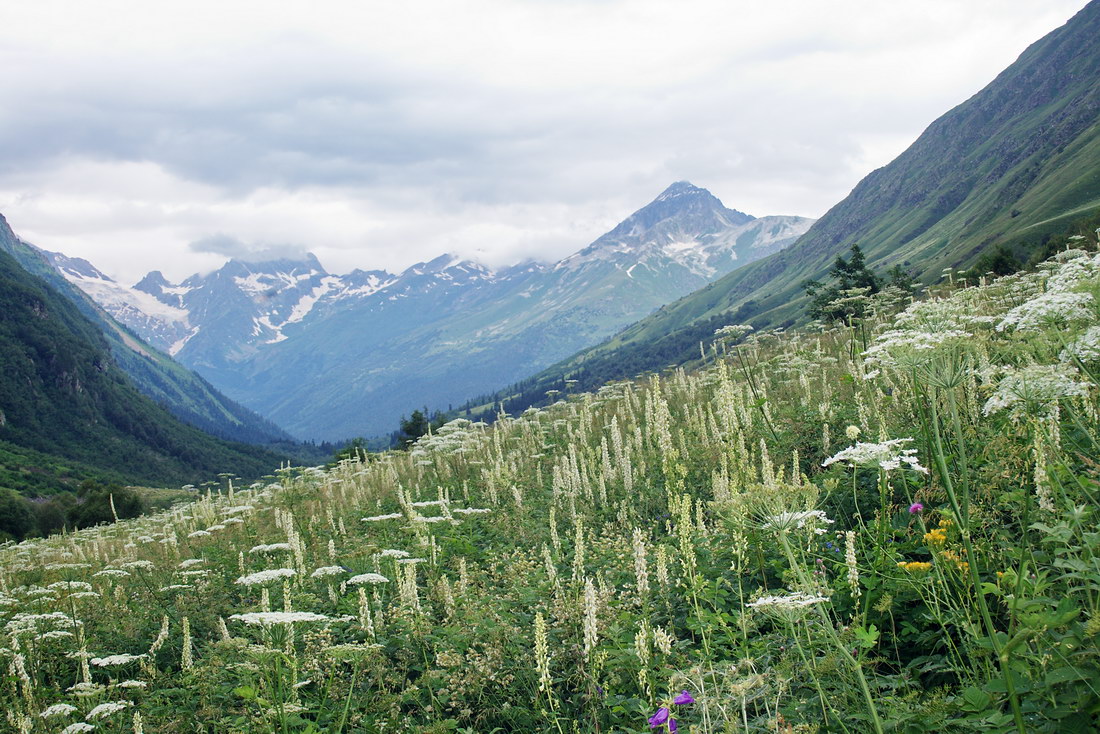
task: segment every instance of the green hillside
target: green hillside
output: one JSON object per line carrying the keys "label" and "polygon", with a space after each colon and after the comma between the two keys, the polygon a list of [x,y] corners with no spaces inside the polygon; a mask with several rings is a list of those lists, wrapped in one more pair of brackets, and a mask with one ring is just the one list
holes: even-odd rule
{"label": "green hillside", "polygon": [[91,476],[136,483],[180,484],[212,479],[220,471],[255,477],[276,469],[280,458],[259,448],[225,442],[178,421],[164,409],[137,391],[113,360],[106,337],[71,302],[25,271],[7,252],[0,252],[0,476],[3,486],[35,492],[71,489],[77,480]]}
{"label": "green hillside", "polygon": [[109,315],[81,290],[70,283],[50,264],[40,251],[23,242],[13,233],[4,217],[0,214],[0,250],[8,253],[24,268],[74,303],[81,312],[103,332],[114,361],[130,378],[138,389],[180,419],[209,433],[229,440],[257,444],[273,444],[291,441],[289,435],[275,424],[227,398],[201,377],[145,343]]}
{"label": "green hillside", "polygon": [[872,268],[881,272],[898,265],[927,284],[940,280],[944,268],[967,269],[983,254],[1002,247],[1024,263],[1054,237],[1090,234],[1090,222],[1100,211],[1100,3],[1092,2],[1062,27],[1032,45],[988,86],[932,123],[916,142],[890,164],[871,173],[790,247],[738,270],[659,310],[596,347],[586,350],[491,398],[495,402],[512,398],[514,407],[532,403],[539,392],[561,386],[565,377],[578,380],[578,387],[589,389],[605,381],[684,362],[699,356],[699,341],[711,342],[715,328],[729,323],[750,323],[759,328],[792,324],[806,318],[802,282],[823,277],[835,258],[858,243]]}

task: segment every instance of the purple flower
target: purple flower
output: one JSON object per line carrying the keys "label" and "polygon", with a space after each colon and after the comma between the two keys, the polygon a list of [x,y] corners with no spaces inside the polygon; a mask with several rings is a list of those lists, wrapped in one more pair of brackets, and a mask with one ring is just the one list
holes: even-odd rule
{"label": "purple flower", "polygon": [[695,700],[687,690],[682,690],[680,694],[672,702],[677,705],[683,705],[695,703]]}
{"label": "purple flower", "polygon": [[669,709],[661,706],[653,716],[648,719],[649,724],[651,728],[656,728],[665,724],[669,719],[670,713]]}
{"label": "purple flower", "polygon": [[915,502],[909,506],[909,514],[917,514],[923,511],[924,507],[920,502]]}
{"label": "purple flower", "polygon": [[678,728],[675,718],[670,718],[668,722],[668,726],[669,732],[676,732]]}

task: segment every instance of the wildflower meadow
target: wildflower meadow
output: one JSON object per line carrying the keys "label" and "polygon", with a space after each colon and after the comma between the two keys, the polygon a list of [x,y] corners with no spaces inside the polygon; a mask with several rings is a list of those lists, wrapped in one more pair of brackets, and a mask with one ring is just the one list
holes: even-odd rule
{"label": "wildflower meadow", "polygon": [[1035,270],[980,284],[948,282],[915,301],[891,288],[866,300],[865,317],[827,328],[759,333],[732,324],[719,332],[699,368],[617,383],[486,425],[457,419],[403,451],[364,455],[329,468],[285,469],[268,482],[216,491],[158,514],[0,548],[0,728],[14,732],[638,732],[1080,732],[1100,730],[1100,462],[1098,400],[1100,362],[1100,254],[1078,248],[1061,253]]}

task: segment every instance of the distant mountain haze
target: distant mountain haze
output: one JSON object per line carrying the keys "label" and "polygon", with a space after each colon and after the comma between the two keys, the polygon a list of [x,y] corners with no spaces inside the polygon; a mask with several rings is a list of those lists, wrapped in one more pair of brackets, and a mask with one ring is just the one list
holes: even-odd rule
{"label": "distant mountain haze", "polygon": [[301,438],[328,439],[377,435],[396,429],[399,418],[418,408],[443,409],[533,373],[616,332],[664,304],[795,241],[814,221],[796,216],[755,217],[726,207],[707,190],[679,181],[606,234],[573,255],[553,264],[527,262],[496,270],[446,254],[396,274],[378,270],[358,270],[342,275],[328,273],[314,256],[254,262],[231,260],[218,270],[173,284],[155,270],[131,288],[112,281],[86,262],[51,254],[59,271],[140,336],[193,369],[225,393]]}

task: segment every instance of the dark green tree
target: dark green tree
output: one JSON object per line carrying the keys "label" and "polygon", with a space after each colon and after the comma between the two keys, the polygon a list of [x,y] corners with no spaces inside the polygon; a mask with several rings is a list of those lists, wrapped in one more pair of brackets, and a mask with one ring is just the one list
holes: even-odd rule
{"label": "dark green tree", "polygon": [[366,439],[362,437],[357,437],[346,444],[334,453],[328,466],[334,466],[342,461],[355,459],[357,458],[361,459],[370,453]]}
{"label": "dark green tree", "polygon": [[[813,318],[828,322],[842,321],[862,317],[868,304],[867,296],[878,293],[882,286],[882,281],[866,264],[865,257],[858,245],[851,246],[849,258],[838,255],[828,274],[832,282],[827,284],[814,280],[806,280],[801,286],[811,299],[808,313]],[[894,275],[899,277],[905,273],[898,266]]]}
{"label": "dark green tree", "polygon": [[414,410],[410,418],[401,417],[400,428],[396,438],[397,445],[401,448],[406,448],[422,436],[442,426],[445,420],[444,415],[438,412],[429,418],[426,407],[424,410]]}
{"label": "dark green tree", "polygon": [[30,503],[20,495],[11,489],[0,489],[0,539],[10,539],[21,540],[34,529],[34,515]]}
{"label": "dark green tree", "polygon": [[140,516],[145,508],[143,502],[134,490],[114,484],[104,485],[92,480],[88,480],[82,483],[79,493],[80,502],[73,507],[70,513],[70,522],[74,527],[81,528],[113,522],[117,513],[118,520]]}

